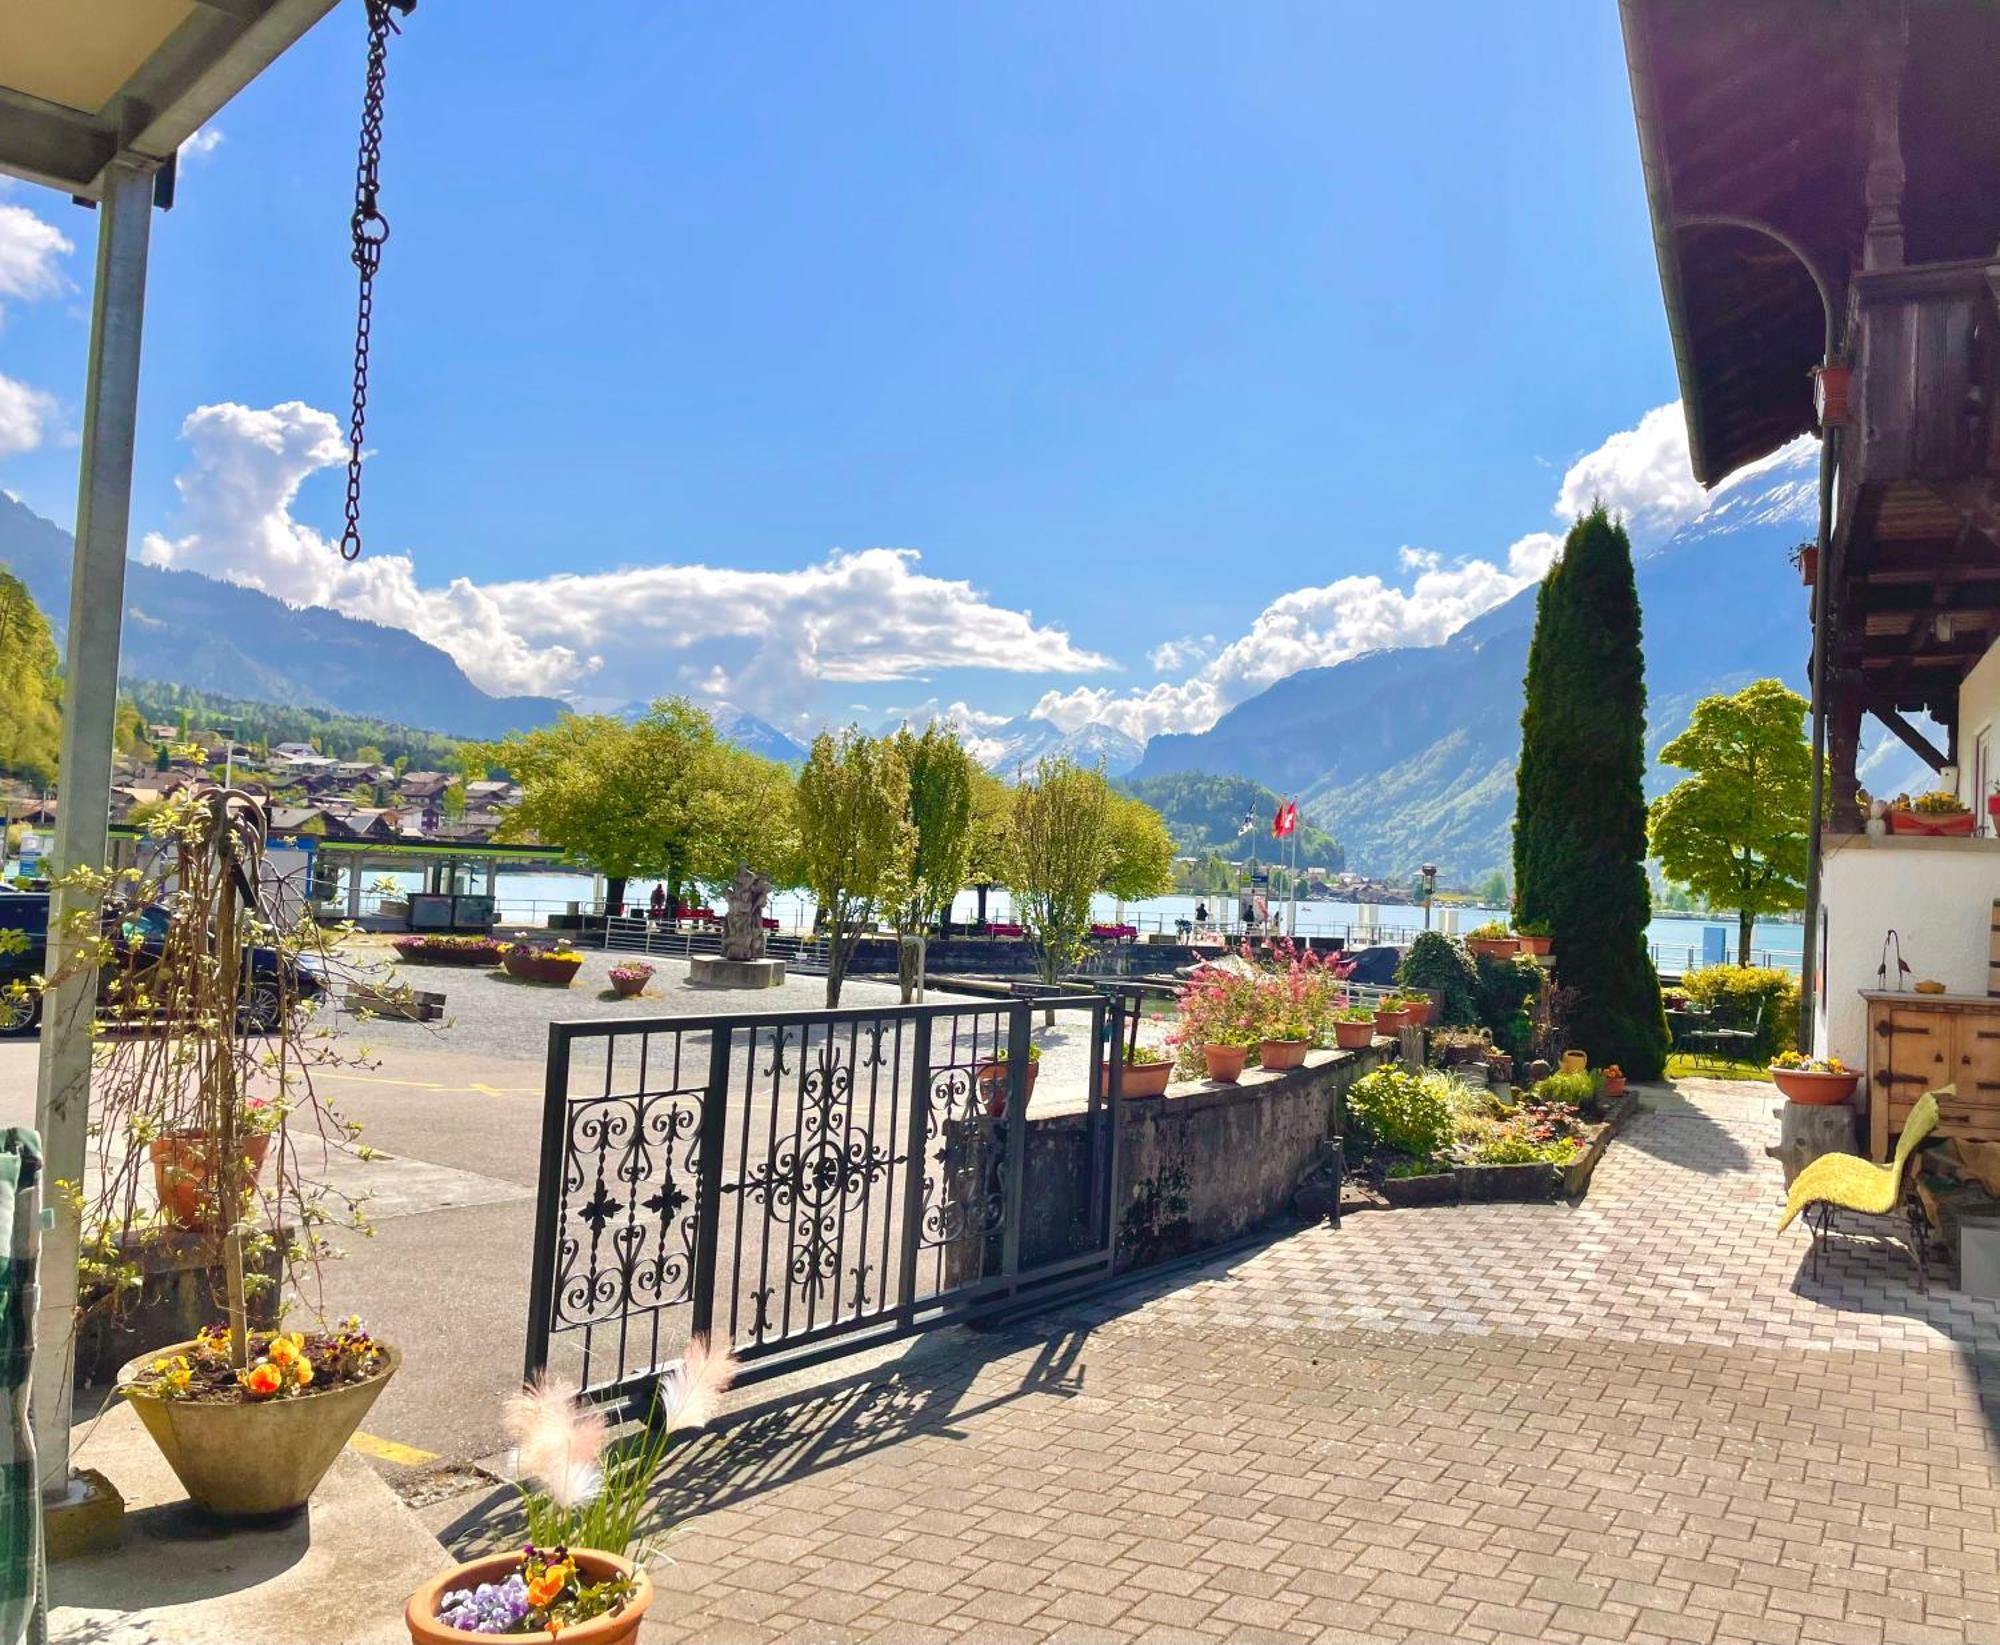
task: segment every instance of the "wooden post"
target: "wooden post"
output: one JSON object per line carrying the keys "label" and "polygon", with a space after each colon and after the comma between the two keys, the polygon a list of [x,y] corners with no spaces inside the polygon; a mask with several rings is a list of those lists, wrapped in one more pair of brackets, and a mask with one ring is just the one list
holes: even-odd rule
{"label": "wooden post", "polygon": [[1863,705],[1863,683],[1859,669],[1836,666],[1833,670],[1828,707],[1828,741],[1827,756],[1831,786],[1826,831],[1835,834],[1854,834],[1863,831],[1858,806],[1858,779],[1856,770]]}
{"label": "wooden post", "polygon": [[1904,228],[1901,213],[1907,174],[1900,145],[1900,105],[1908,45],[1908,15],[1902,0],[1891,0],[1881,5],[1863,50],[1859,120],[1865,151],[1864,198],[1867,214],[1862,266],[1869,271],[1903,267],[1905,260]]}

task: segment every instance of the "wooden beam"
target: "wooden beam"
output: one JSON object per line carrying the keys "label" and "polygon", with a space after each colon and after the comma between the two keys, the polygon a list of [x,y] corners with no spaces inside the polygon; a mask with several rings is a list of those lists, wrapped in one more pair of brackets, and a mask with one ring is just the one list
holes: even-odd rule
{"label": "wooden beam", "polygon": [[1868,705],[1869,711],[1901,741],[1921,758],[1935,772],[1940,772],[1950,763],[1945,754],[1941,753],[1895,708],[1886,702],[1871,698]]}

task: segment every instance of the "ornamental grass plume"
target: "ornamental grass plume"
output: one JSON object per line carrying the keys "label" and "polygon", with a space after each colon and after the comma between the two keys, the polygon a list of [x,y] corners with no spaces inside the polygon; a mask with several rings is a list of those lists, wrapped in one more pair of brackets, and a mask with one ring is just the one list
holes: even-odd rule
{"label": "ornamental grass plume", "polygon": [[609,1424],[601,1411],[581,1401],[576,1386],[563,1380],[543,1377],[507,1401],[504,1427],[516,1446],[521,1472],[539,1481],[548,1500],[557,1508],[568,1512],[586,1506],[598,1497],[605,1481],[601,1457],[609,1440]]}
{"label": "ornamental grass plume", "polygon": [[721,1396],[733,1385],[737,1364],[729,1345],[714,1351],[705,1337],[692,1339],[678,1373],[661,1381],[661,1415],[669,1432],[692,1431],[706,1427],[716,1413]]}

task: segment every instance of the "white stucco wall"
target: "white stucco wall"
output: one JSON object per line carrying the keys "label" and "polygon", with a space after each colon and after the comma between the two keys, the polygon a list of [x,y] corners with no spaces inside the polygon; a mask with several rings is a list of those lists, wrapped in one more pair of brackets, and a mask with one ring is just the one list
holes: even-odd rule
{"label": "white stucco wall", "polygon": [[1828,838],[1823,873],[1825,924],[1824,990],[1817,1014],[1816,1048],[1859,1067],[1866,1061],[1866,1006],[1859,993],[1876,987],[1885,934],[1894,928],[1914,980],[1936,979],[1952,994],[1986,996],[1993,899],[2000,896],[2000,840],[1836,836]]}
{"label": "white stucco wall", "polygon": [[1963,680],[1959,692],[1958,747],[1960,797],[1987,829],[1986,795],[1976,791],[1981,781],[1976,753],[1982,731],[1988,739],[1988,768],[1983,774],[1983,785],[1989,794],[2000,779],[2000,747],[2000,642],[1996,642]]}

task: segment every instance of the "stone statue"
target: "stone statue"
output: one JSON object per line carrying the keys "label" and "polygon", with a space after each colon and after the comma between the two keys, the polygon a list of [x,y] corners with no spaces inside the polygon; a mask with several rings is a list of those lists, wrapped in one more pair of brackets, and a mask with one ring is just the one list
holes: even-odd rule
{"label": "stone statue", "polygon": [[726,894],[728,904],[721,945],[723,959],[740,962],[762,960],[766,952],[766,933],[762,922],[763,910],[771,889],[769,879],[752,871],[747,864],[740,864],[735,879]]}

